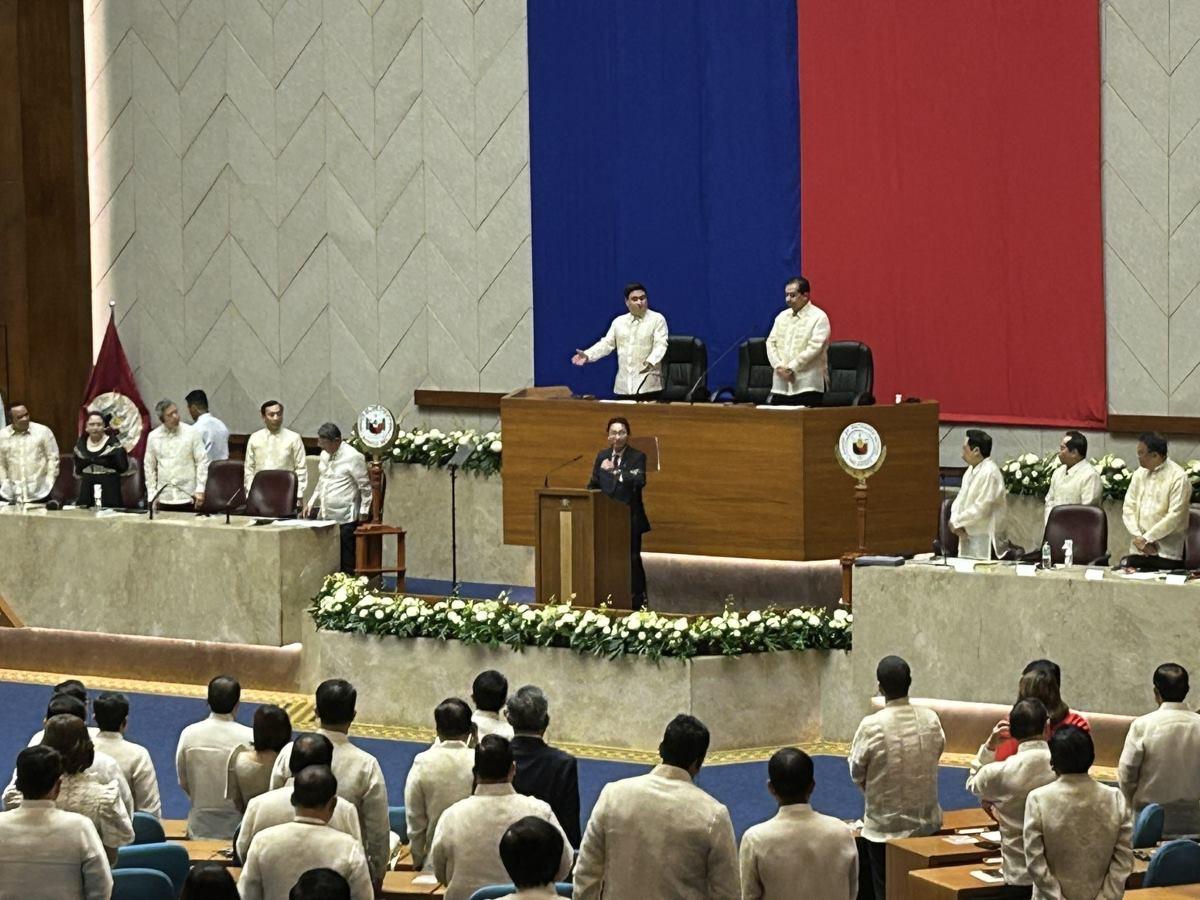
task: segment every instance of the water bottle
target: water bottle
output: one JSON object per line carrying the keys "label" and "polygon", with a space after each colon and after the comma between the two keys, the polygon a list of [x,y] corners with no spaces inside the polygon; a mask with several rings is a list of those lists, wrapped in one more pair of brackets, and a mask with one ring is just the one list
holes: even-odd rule
{"label": "water bottle", "polygon": [[1073,564],[1073,539],[1065,539],[1063,545],[1064,565],[1070,568]]}
{"label": "water bottle", "polygon": [[1042,561],[1042,567],[1048,570],[1052,568],[1052,561],[1051,548],[1049,542],[1045,541],[1043,544],[1041,553]]}
{"label": "water bottle", "polygon": [[99,485],[93,485],[93,496],[94,506],[97,511],[103,509],[102,498],[102,487]]}

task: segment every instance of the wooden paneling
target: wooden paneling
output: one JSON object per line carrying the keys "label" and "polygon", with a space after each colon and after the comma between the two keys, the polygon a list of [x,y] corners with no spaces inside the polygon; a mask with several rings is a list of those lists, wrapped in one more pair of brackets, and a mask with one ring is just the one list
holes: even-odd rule
{"label": "wooden paneling", "polygon": [[1123,415],[1108,415],[1107,424],[1109,432],[1119,434],[1139,434],[1147,432],[1157,432],[1164,435],[1200,435],[1200,417]]}
{"label": "wooden paneling", "polygon": [[499,412],[501,400],[505,394],[498,392],[454,391],[445,390],[415,390],[414,401],[417,406],[423,409],[446,409],[488,412]]}

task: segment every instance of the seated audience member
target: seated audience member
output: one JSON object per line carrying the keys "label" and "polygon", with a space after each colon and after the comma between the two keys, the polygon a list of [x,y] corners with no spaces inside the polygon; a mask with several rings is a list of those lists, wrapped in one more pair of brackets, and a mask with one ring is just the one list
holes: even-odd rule
{"label": "seated audience member", "polygon": [[[348,682],[341,679],[332,679],[321,683],[315,693],[315,704],[320,726],[317,732],[330,740],[333,746],[332,770],[338,781],[338,794],[355,805],[372,878],[379,883],[386,869],[390,853],[390,827],[386,784],[378,762],[372,755],[349,742],[348,731],[356,715],[357,690]],[[272,773],[271,786],[276,789],[285,783],[290,771],[289,758],[291,750],[291,744],[280,752]]]}
{"label": "seated audience member", "polygon": [[[455,803],[442,814],[429,851],[433,870],[441,884],[446,885],[445,900],[466,900],[480,887],[505,881],[506,873],[499,854],[500,840],[510,825],[527,816],[535,816],[550,823],[561,832],[552,810],[542,801],[516,793],[511,784],[515,769],[509,741],[494,734],[482,739],[475,751],[474,772],[477,786],[473,795]],[[563,835],[563,850],[555,874],[556,880],[563,880],[570,872],[573,856]]]}
{"label": "seated audience member", "polygon": [[292,800],[295,811],[295,820],[260,831],[251,845],[239,882],[242,900],[288,900],[289,893],[303,874],[312,868],[329,868],[341,874],[350,885],[352,900],[372,900],[374,893],[365,855],[360,842],[328,825],[338,799],[336,778],[330,768],[325,766],[308,766],[295,777]]}
{"label": "seated audience member", "polygon": [[494,734],[511,740],[514,734],[512,727],[500,713],[507,699],[508,683],[503,673],[493,670],[486,670],[478,675],[473,682],[471,698],[476,708],[472,718],[477,730],[476,741],[489,734]]}
{"label": "seated audience member", "polygon": [[[295,812],[292,803],[292,785],[297,774],[310,766],[331,766],[334,745],[323,734],[305,733],[298,736],[292,746],[289,762],[292,778],[283,786],[252,798],[247,805],[238,834],[235,847],[238,859],[245,860],[255,835],[268,828],[294,820]],[[362,842],[362,838],[357,810],[351,802],[339,796],[328,825]]]}
{"label": "seated audience member", "polygon": [[1134,720],[1127,734],[1118,769],[1119,787],[1135,818],[1147,804],[1158,803],[1164,808],[1164,838],[1200,834],[1200,716],[1184,703],[1189,690],[1188,671],[1177,663],[1159,665],[1153,675],[1154,697],[1159,709]]}
{"label": "seated audience member", "polygon": [[843,821],[813,811],[809,801],[815,785],[813,762],[807,754],[795,747],[777,750],[768,763],[768,789],[779,805],[779,811],[773,819],[750,828],[744,833],[739,854],[743,900],[786,900],[797,897],[821,898],[825,900],[854,900],[858,893],[858,853],[852,832]]}
{"label": "seated audience member", "polygon": [[647,774],[606,784],[585,829],[574,877],[576,900],[597,900],[601,898],[710,898],[714,900],[733,900],[740,897],[737,852],[728,809],[693,783],[702,766],[710,743],[709,731],[697,718],[679,714],[667,726],[659,750],[662,763]]}
{"label": "seated audience member", "polygon": [[0,896],[33,900],[109,900],[113,882],[105,849],[92,822],[84,815],[58,808],[55,803],[62,783],[62,762],[60,754],[48,745],[24,748],[18,755],[16,785],[23,797],[20,807],[0,814]]}
{"label": "seated audience member", "polygon": [[516,892],[505,896],[502,900],[517,900],[523,898],[556,896],[555,881],[563,850],[562,833],[551,824],[535,816],[527,816],[512,824],[501,837],[499,849],[501,859]]}
{"label": "seated audience member", "polygon": [[288,900],[351,900],[350,886],[342,875],[329,868],[310,869],[302,874],[288,895]]}
{"label": "seated audience member", "polygon": [[547,698],[541,689],[531,684],[520,688],[506,703],[505,714],[515,733],[511,746],[517,770],[513,785],[517,792],[543,800],[551,806],[572,847],[578,847],[581,839],[577,761],[571,754],[547,744],[544,737],[550,721]]}
{"label": "seated audience member", "polygon": [[1184,468],[1168,457],[1168,442],[1160,434],[1150,432],[1140,435],[1136,448],[1139,467],[1132,475],[1122,507],[1123,522],[1132,539],[1129,554],[1134,558],[1129,561],[1139,568],[1168,569],[1179,567],[1183,558],[1192,492],[1192,485]]}
{"label": "seated audience member", "polygon": [[1049,754],[1058,780],[1029,792],[1024,815],[1024,842],[1026,862],[1035,900],[1075,900],[1117,900],[1125,895],[1125,882],[1132,870],[1132,817],[1119,791],[1093,780],[1087,773],[1095,758],[1091,735],[1073,726],[1065,726],[1049,737]]}
{"label": "seated audience member", "polygon": [[230,753],[227,770],[226,796],[239,811],[244,811],[249,801],[269,790],[272,770],[279,753],[292,739],[292,727],[289,714],[277,705],[264,705],[256,709],[252,722],[253,740],[251,744],[241,744]]}
{"label": "seated audience member", "polygon": [[231,676],[217,676],[209,682],[207,696],[210,713],[206,720],[184,727],[179,739],[175,759],[179,784],[191,802],[187,822],[188,838],[230,839],[240,820],[241,812],[225,797],[226,777],[229,755],[235,747],[252,739],[252,731],[235,720],[240,702],[240,684]]}
{"label": "seated audience member", "polygon": [[1028,698],[1017,702],[1010,713],[1007,728],[1018,744],[1017,752],[1007,760],[995,761],[995,755],[1004,723],[999,723],[972,761],[966,786],[969,791],[990,804],[998,823],[1001,836],[1002,871],[1006,883],[1012,885],[1028,885],[1032,883],[1026,865],[1023,833],[1026,798],[1032,790],[1054,781],[1049,749],[1046,741],[1050,732],[1045,707],[1038,699]]}
{"label": "seated audience member", "polygon": [[127,740],[125,734],[128,723],[129,703],[124,693],[106,692],[98,696],[93,707],[94,717],[99,730],[93,737],[93,742],[98,752],[103,752],[115,760],[130,787],[135,811],[145,812],[157,818],[161,817],[161,802],[155,767],[148,751],[145,747]]}
{"label": "seated audience member", "polygon": [[[1067,725],[1072,725],[1090,733],[1090,724],[1086,718],[1070,710],[1061,697],[1061,671],[1059,666],[1051,661],[1042,659],[1030,662],[1023,671],[1018,688],[1018,700],[1029,698],[1039,699],[1047,710],[1051,732]],[[996,753],[996,761],[1002,761],[1016,752],[1017,742],[1002,731],[1002,739]]]}
{"label": "seated audience member", "polygon": [[442,814],[455,803],[470,796],[474,786],[473,772],[475,752],[467,745],[472,733],[471,709],[462,699],[450,698],[441,702],[433,711],[438,740],[428,749],[416,755],[407,776],[404,791],[406,823],[413,864],[419,869],[427,867],[429,848]]}
{"label": "seated audience member", "polygon": [[869,868],[876,895],[881,898],[885,896],[885,843],[892,839],[933,834],[941,826],[942,816],[938,794],[938,766],[945,739],[939,718],[934,710],[910,704],[908,697],[912,676],[907,662],[896,656],[887,656],[878,663],[876,673],[879,690],[885,701],[884,709],[864,717],[854,736],[848,761],[852,779],[864,792],[865,806],[861,836],[866,857],[860,864]]}
{"label": "seated audience member", "polygon": [[237,884],[225,865],[217,863],[202,863],[190,869],[183,885],[179,900],[239,900]]}

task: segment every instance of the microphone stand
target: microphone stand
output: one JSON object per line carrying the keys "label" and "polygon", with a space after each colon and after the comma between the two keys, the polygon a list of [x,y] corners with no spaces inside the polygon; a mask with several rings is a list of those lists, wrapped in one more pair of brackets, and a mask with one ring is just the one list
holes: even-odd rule
{"label": "microphone stand", "polygon": [[457,575],[457,541],[456,518],[456,477],[458,468],[471,456],[474,448],[470,445],[465,445],[458,449],[447,465],[451,479],[451,508],[452,546],[452,592],[458,591],[459,583]]}
{"label": "microphone stand", "polygon": [[183,489],[177,485],[168,482],[163,484],[155,494],[149,505],[149,520],[153,522],[157,502],[162,493],[169,487],[174,487],[177,489],[182,491]]}
{"label": "microphone stand", "polygon": [[694,392],[714,366],[725,358],[734,348],[738,346],[749,337],[751,332],[747,332],[733,343],[724,351],[710,364],[706,365],[700,376],[691,386],[686,396],[689,403],[694,405],[695,401]]}
{"label": "microphone stand", "polygon": [[243,483],[227,503],[224,510],[226,515],[225,522],[226,526],[230,524],[231,511],[238,496],[245,493],[245,487]]}
{"label": "microphone stand", "polygon": [[583,458],[584,454],[578,454],[570,460],[555,466],[545,474],[543,485],[544,488],[549,487],[549,480],[550,476],[561,469],[574,463]]}

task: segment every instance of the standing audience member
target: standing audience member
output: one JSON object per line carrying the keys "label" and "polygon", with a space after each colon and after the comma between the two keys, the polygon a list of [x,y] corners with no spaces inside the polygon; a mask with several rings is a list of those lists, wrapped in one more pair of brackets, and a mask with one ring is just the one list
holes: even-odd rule
{"label": "standing audience member", "polygon": [[289,893],[303,874],[313,868],[330,868],[342,875],[350,885],[352,900],[372,900],[374,893],[366,859],[360,842],[335,829],[327,827],[338,799],[336,778],[327,766],[309,766],[296,775],[292,799],[296,814],[293,821],[271,827],[259,833],[250,848],[239,882],[242,900],[288,900]]}
{"label": "standing audience member", "polygon": [[1095,758],[1091,735],[1071,725],[1054,732],[1049,741],[1049,751],[1057,781],[1031,791],[1026,801],[1023,837],[1027,867],[1033,886],[1033,900],[1076,900],[1118,900],[1125,895],[1125,882],[1132,870],[1132,817],[1119,791],[1093,780],[1087,773]]}
{"label": "standing audience member", "polygon": [[[1007,721],[999,722],[972,762],[966,786],[969,791],[991,805],[1001,836],[1002,871],[1006,883],[1012,885],[1028,885],[1032,883],[1027,867],[1023,833],[1027,795],[1035,789],[1055,780],[1047,739],[1050,733],[1045,707],[1038,699],[1026,698],[1014,705]],[[1018,743],[1017,753],[1003,761],[995,761],[995,751],[1005,727]]]}
{"label": "standing audience member", "polygon": [[[349,742],[348,731],[356,716],[357,693],[353,685],[343,679],[331,679],[320,683],[315,693],[315,704],[320,726],[317,732],[329,739],[333,746],[332,770],[337,779],[339,795],[352,803],[356,808],[372,877],[377,885],[381,883],[390,853],[390,826],[386,783],[378,762],[373,756]],[[280,752],[272,773],[271,786],[278,789],[289,778],[291,744]]]}
{"label": "standing audience member", "polygon": [[[499,852],[500,840],[510,825],[527,816],[535,816],[552,824],[561,833],[553,812],[543,801],[517,794],[511,784],[515,769],[509,741],[494,735],[483,738],[475,752],[476,789],[473,795],[454,804],[442,814],[429,852],[433,870],[441,884],[446,885],[445,900],[466,900],[480,887],[505,881],[506,872]],[[572,854],[563,835],[563,848],[555,875],[557,880],[564,880],[571,870]]]}
{"label": "standing audience member", "polygon": [[189,392],[185,397],[188,413],[201,437],[202,443],[210,462],[229,459],[228,441],[230,432],[227,426],[220,420],[211,415],[207,395],[203,390],[196,389]]}
{"label": "standing audience member", "polygon": [[93,742],[98,752],[102,751],[115,760],[131,789],[135,811],[145,812],[157,818],[161,818],[161,801],[155,768],[148,749],[124,738],[128,724],[129,702],[124,694],[113,692],[104,692],[97,697],[93,708],[95,720],[99,730],[93,737]]}
{"label": "standing audience member", "polygon": [[581,840],[579,792],[577,762],[574,756],[545,742],[544,736],[549,725],[548,700],[541,689],[531,684],[519,689],[507,702],[505,713],[516,734],[511,744],[517,771],[513,784],[517,792],[543,800],[551,806],[572,847],[578,848]]}
{"label": "standing audience member", "polygon": [[1184,703],[1189,690],[1188,670],[1177,664],[1167,662],[1156,669],[1153,676],[1154,697],[1159,709],[1134,720],[1128,732],[1120,759],[1118,773],[1120,789],[1135,818],[1150,802],[1160,804],[1164,810],[1164,838],[1200,834],[1200,716]]}
{"label": "standing audience member", "polygon": [[[1040,700],[1047,711],[1051,734],[1059,728],[1070,725],[1090,733],[1090,725],[1086,718],[1070,710],[1061,697],[1061,671],[1058,665],[1049,660],[1039,659],[1031,662],[1025,667],[1018,688],[1018,700],[1029,698]],[[1017,742],[1002,729],[1000,733],[1002,739],[996,750],[996,761],[1002,761],[1016,752]]]}
{"label": "standing audience member", "polygon": [[430,748],[416,755],[408,773],[404,789],[406,824],[413,864],[418,869],[429,868],[428,853],[441,816],[449,807],[472,794],[474,783],[473,769],[476,753],[467,745],[472,735],[471,710],[462,699],[450,698],[441,702],[434,711],[437,740]]}
{"label": "standing audience member", "polygon": [[551,897],[556,896],[555,881],[563,850],[563,834],[551,824],[535,816],[527,816],[512,824],[501,837],[499,851],[506,871],[516,890],[500,900],[518,900],[522,898]]}
{"label": "standing audience member", "polygon": [[329,868],[318,868],[309,870],[300,876],[288,896],[288,900],[351,900],[350,886],[342,875]]}
{"label": "standing audience member", "polygon": [[495,734],[510,741],[514,735],[511,725],[505,721],[501,713],[506,701],[508,692],[508,682],[503,674],[495,670],[487,670],[477,675],[473,683],[471,699],[476,708],[472,718],[477,730],[476,741],[489,734]]}
{"label": "standing audience member", "polygon": [[601,898],[709,898],[713,900],[737,900],[740,896],[737,851],[728,809],[693,783],[702,766],[710,743],[709,731],[697,718],[679,714],[668,725],[658,751],[663,762],[648,774],[606,784],[585,829],[574,878],[576,900],[597,900]]}
{"label": "standing audience member", "polygon": [[252,740],[252,730],[236,721],[240,700],[240,685],[236,679],[224,675],[213,678],[208,685],[207,697],[210,713],[206,720],[186,726],[180,735],[175,760],[179,784],[191,802],[187,822],[188,838],[230,839],[240,820],[240,811],[225,796],[229,755],[238,745]]}
{"label": "standing audience member", "polygon": [[217,863],[202,863],[191,868],[184,882],[179,900],[239,900],[237,884],[225,865]]}
{"label": "standing audience member", "polygon": [[858,893],[859,858],[853,834],[843,821],[813,811],[809,801],[815,785],[813,763],[809,755],[792,746],[775,751],[768,764],[768,789],[779,805],[779,811],[773,819],[749,828],[743,836],[740,851],[742,900],[786,900],[797,897],[821,898],[825,900],[854,900]]}
{"label": "standing audience member", "polygon": [[17,787],[24,798],[19,808],[0,814],[0,896],[30,900],[110,900],[113,882],[106,851],[92,822],[85,816],[58,808],[56,804],[63,778],[61,755],[49,746],[36,746],[23,749],[17,756]]}
{"label": "standing audience member", "polygon": [[938,715],[931,709],[912,705],[907,698],[912,679],[910,666],[898,656],[889,656],[880,660],[876,670],[878,686],[885,702],[884,709],[863,718],[853,739],[849,760],[851,779],[863,790],[865,801],[862,835],[866,857],[861,864],[869,867],[877,898],[885,897],[885,843],[892,839],[933,834],[941,826],[942,816],[938,795],[938,764],[946,741]]}
{"label": "standing audience member", "polygon": [[253,740],[251,744],[241,744],[232,751],[229,757],[227,768],[226,796],[238,810],[244,812],[249,801],[269,790],[273,766],[280,752],[292,739],[292,726],[288,713],[279,706],[267,704],[257,708],[252,720]]}

